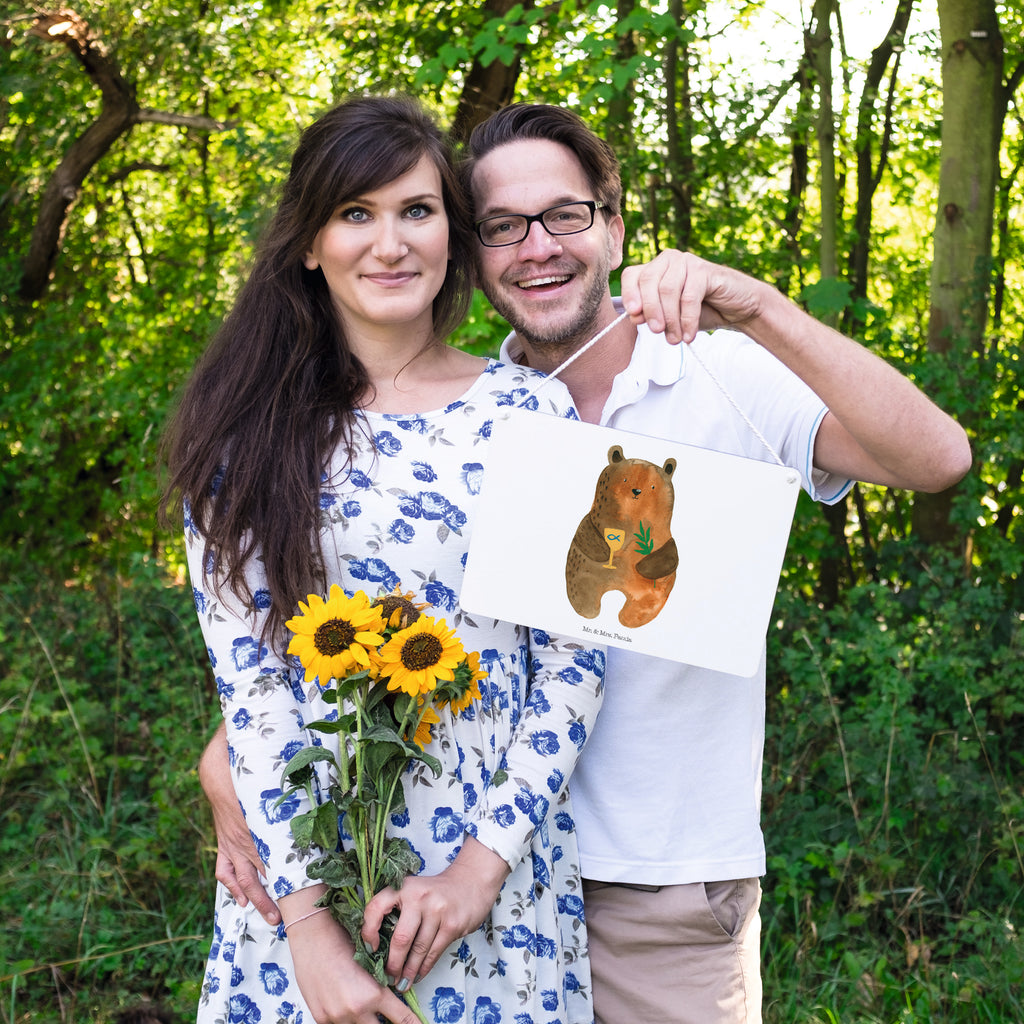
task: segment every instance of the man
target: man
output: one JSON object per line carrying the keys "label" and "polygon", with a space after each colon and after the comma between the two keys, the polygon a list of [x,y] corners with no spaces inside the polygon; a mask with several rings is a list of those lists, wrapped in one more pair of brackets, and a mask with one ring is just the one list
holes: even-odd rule
{"label": "man", "polygon": [[[605,705],[571,783],[580,848],[598,1024],[728,1024],[760,1020],[759,898],[766,857],[759,823],[760,775],[764,733],[765,665],[748,679],[611,649],[608,658]],[[768,458],[762,443],[733,407],[734,401],[818,500],[838,502],[855,479],[931,492],[951,486],[969,470],[971,457],[965,433],[906,378],[856,343],[819,324],[769,285],[688,254],[674,253],[623,273],[624,305],[631,315],[559,374],[584,420],[754,458]],[[476,208],[480,288],[516,331],[503,345],[502,357],[551,372],[620,315],[607,280],[622,258],[621,184],[615,154],[573,114],[556,106],[517,104],[500,111],[473,132],[465,176]],[[217,873],[237,897],[244,889],[262,911],[273,912],[255,877],[245,829],[224,798],[216,811],[221,848]],[[223,751],[210,749],[201,772],[208,792],[224,784]]]}

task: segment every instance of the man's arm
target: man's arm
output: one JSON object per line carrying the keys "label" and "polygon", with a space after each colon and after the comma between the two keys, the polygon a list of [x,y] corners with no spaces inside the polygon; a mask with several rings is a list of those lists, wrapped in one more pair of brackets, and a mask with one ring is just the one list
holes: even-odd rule
{"label": "man's arm", "polygon": [[965,431],[902,374],[861,345],[814,319],[773,287],[733,269],[714,264],[691,254],[668,250],[646,266],[625,268],[622,277],[622,299],[634,322],[647,322],[653,331],[664,330],[669,341],[690,343],[698,331],[724,326],[743,332],[779,359],[821,398],[829,410],[816,435],[814,462],[817,468],[845,477],[894,487],[937,492],[957,483],[971,468],[971,452]]}
{"label": "man's arm", "polygon": [[275,925],[281,922],[280,910],[260,883],[260,875],[264,869],[243,816],[231,779],[225,724],[222,722],[201,757],[199,764],[200,783],[212,807],[218,849],[215,872],[216,878],[225,885],[239,904],[244,907],[251,900],[256,909],[269,924]]}

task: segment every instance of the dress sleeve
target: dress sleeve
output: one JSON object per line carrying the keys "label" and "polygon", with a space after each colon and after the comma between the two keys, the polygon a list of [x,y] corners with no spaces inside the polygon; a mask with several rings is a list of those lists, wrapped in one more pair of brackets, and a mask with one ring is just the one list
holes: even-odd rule
{"label": "dress sleeve", "polygon": [[534,629],[530,631],[529,687],[524,712],[516,726],[499,770],[491,777],[466,831],[506,861],[513,868],[522,860],[538,828],[571,829],[574,825],[559,812],[551,817],[550,812],[562,802],[568,781],[595,722],[603,697],[605,649],[595,648]]}
{"label": "dress sleeve", "polygon": [[204,563],[204,540],[186,511],[186,545],[195,603],[214,674],[227,731],[232,780],[255,845],[267,869],[266,877],[273,895],[279,897],[315,883],[305,874],[305,867],[320,851],[303,852],[292,840],[289,819],[309,807],[306,796],[291,795],[282,804],[281,773],[285,763],[301,748],[317,741],[305,730],[304,717],[308,709],[300,675],[291,670],[287,661],[260,641],[261,633],[266,620],[269,598],[255,558],[248,582],[255,598],[248,607],[223,585],[218,593],[214,590],[215,566]]}

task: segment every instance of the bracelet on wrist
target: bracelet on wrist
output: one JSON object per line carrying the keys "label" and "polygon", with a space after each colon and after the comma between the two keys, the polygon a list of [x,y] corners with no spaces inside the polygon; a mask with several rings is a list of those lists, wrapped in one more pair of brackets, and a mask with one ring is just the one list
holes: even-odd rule
{"label": "bracelet on wrist", "polygon": [[330,908],[324,907],[319,907],[297,918],[283,927],[286,933],[291,927],[320,913],[327,911]]}

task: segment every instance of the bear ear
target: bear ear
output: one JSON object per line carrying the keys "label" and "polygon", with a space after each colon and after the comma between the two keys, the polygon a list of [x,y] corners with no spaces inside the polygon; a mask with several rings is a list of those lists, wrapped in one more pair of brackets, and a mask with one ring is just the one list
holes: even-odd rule
{"label": "bear ear", "polygon": [[608,456],[608,460],[611,465],[625,460],[621,446],[616,445],[609,449]]}
{"label": "bear ear", "polygon": [[669,458],[664,464],[663,469],[666,474],[667,475],[671,476],[675,469],[677,464],[675,458]]}

